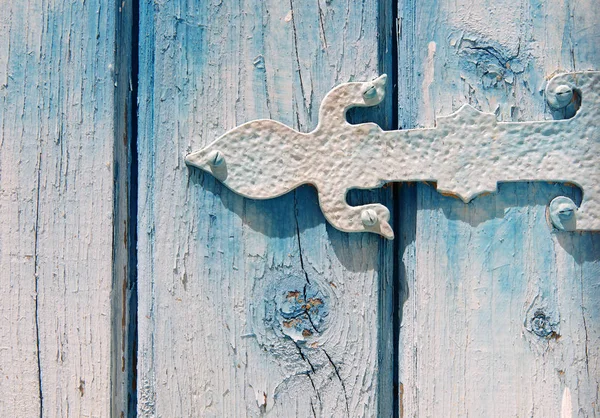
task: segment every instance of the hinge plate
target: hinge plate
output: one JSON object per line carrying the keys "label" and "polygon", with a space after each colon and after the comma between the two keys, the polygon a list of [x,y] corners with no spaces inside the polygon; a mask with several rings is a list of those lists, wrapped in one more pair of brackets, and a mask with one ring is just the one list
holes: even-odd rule
{"label": "hinge plate", "polygon": [[436,128],[387,131],[372,123],[354,125],[347,123],[345,115],[348,108],[374,106],[381,102],[385,96],[386,75],[369,82],[356,82],[341,84],[330,91],[321,103],[318,128],[309,133],[300,133],[274,120],[256,120],[234,128],[203,149],[185,156],[186,163],[211,173],[231,190],[251,199],[268,199],[282,195],[303,184],[313,184],[317,189],[321,208],[328,221],[339,230],[350,232],[374,232],[391,239],[395,236],[389,224],[389,210],[378,203],[350,207],[345,198],[348,189],[371,189],[392,181],[420,181],[437,182],[437,190],[442,193],[456,195],[466,202],[483,193],[496,191],[498,182],[531,181],[549,181],[573,183],[584,191],[581,206],[568,209],[568,202],[557,202],[553,216],[563,221],[554,224],[557,228],[569,230],[600,230],[600,169],[599,94],[600,72],[579,72],[557,75],[547,83],[546,94],[549,106],[556,111],[577,112],[571,119],[528,122],[498,122],[493,114],[483,113],[466,104],[455,113],[437,119]]}

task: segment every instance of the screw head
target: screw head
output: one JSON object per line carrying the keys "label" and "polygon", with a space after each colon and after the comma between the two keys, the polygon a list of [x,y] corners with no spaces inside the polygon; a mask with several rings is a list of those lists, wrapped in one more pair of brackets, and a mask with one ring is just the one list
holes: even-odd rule
{"label": "screw head", "polygon": [[569,198],[564,196],[559,196],[550,201],[549,210],[550,219],[554,227],[560,230],[567,231],[571,231],[575,230],[576,222],[577,205]]}
{"label": "screw head", "polygon": [[569,219],[573,217],[574,213],[574,208],[567,204],[560,204],[558,210],[558,216],[562,219]]}
{"label": "screw head", "polygon": [[552,109],[557,110],[561,109],[569,105],[573,98],[573,89],[569,85],[565,84],[560,84],[555,87],[549,87],[547,91],[547,101],[549,105]]}
{"label": "screw head", "polygon": [[366,226],[373,226],[377,224],[379,220],[376,212],[372,209],[366,209],[362,211],[361,215],[361,219],[362,223]]}
{"label": "screw head", "polygon": [[363,97],[366,99],[372,99],[376,97],[377,95],[377,90],[375,86],[373,85],[369,85],[363,92]]}
{"label": "screw head", "polygon": [[210,153],[208,157],[208,164],[214,167],[220,166],[224,161],[224,157],[222,153],[220,151],[216,150]]}

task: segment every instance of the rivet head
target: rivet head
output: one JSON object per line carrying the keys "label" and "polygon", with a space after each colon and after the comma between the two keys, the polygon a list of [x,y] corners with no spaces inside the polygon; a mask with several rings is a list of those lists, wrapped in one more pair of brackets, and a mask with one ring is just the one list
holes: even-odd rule
{"label": "rivet head", "polygon": [[220,166],[224,161],[224,157],[222,153],[220,151],[216,150],[217,151],[212,151],[209,155],[208,160],[208,164],[214,167]]}
{"label": "rivet head", "polygon": [[377,95],[377,90],[375,86],[371,85],[370,86],[366,88],[363,92],[363,97],[366,99],[372,99],[376,97]]}
{"label": "rivet head", "polygon": [[558,196],[552,200],[549,206],[549,211],[550,219],[554,227],[560,230],[569,231],[575,230],[576,216],[578,207],[570,198],[563,196]]}
{"label": "rivet head", "polygon": [[574,208],[567,204],[563,204],[559,206],[558,211],[558,216],[562,219],[569,219],[573,217],[574,213]]}
{"label": "rivet head", "polygon": [[556,110],[561,109],[565,107],[570,104],[573,98],[573,89],[568,85],[564,84],[560,84],[553,88],[548,90],[547,95],[547,99],[548,103],[551,108]]}
{"label": "rivet head", "polygon": [[367,209],[362,211],[361,215],[361,219],[362,223],[366,226],[373,226],[377,224],[378,222],[378,217],[376,212],[372,209]]}

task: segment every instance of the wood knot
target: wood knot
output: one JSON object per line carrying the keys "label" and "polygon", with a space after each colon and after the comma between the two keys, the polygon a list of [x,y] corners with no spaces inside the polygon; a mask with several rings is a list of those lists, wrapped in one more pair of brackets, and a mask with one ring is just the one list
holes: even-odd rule
{"label": "wood knot", "polygon": [[561,337],[556,330],[558,324],[553,322],[543,311],[539,310],[532,315],[528,329],[531,332],[541,338],[552,339],[557,339]]}
{"label": "wood knot", "polygon": [[269,270],[261,279],[257,280],[252,290],[251,304],[248,311],[249,321],[243,335],[249,338],[255,338],[257,343],[267,352],[290,367],[296,367],[298,349],[310,349],[318,347],[327,339],[327,334],[333,331],[332,325],[335,318],[335,307],[336,301],[332,286],[316,274],[311,276],[309,281],[303,271],[283,269]]}
{"label": "wood knot", "polygon": [[327,297],[319,286],[309,283],[305,280],[287,282],[287,288],[280,288],[276,297],[276,307],[277,321],[280,327],[280,331],[285,335],[297,342],[304,341],[309,338],[318,335],[322,332],[328,312],[328,308]]}

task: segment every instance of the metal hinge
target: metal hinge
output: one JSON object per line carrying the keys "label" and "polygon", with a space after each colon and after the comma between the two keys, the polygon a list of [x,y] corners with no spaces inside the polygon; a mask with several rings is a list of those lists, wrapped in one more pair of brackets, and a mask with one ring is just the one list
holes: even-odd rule
{"label": "metal hinge", "polygon": [[273,120],[258,120],[246,123],[228,132],[202,150],[185,156],[186,163],[211,173],[234,192],[253,199],[266,199],[280,196],[303,184],[312,184],[318,189],[319,203],[326,218],[337,229],[349,232],[374,232],[391,239],[395,236],[389,224],[389,210],[379,203],[351,207],[345,199],[348,189],[368,189],[378,187],[390,181],[420,181],[437,182],[437,190],[445,194],[454,194],[467,203],[479,194],[496,191],[498,182],[531,181],[571,182],[583,190],[583,200],[578,208],[570,198],[560,196],[549,204],[549,216],[556,228],[567,230],[600,230],[600,169],[599,94],[600,72],[578,72],[554,76],[546,86],[546,98],[551,109],[572,117],[563,120],[526,122],[498,122],[493,114],[483,113],[466,104],[455,113],[437,119],[436,128],[387,131],[372,123],[353,125],[346,121],[346,112],[349,108],[374,106],[382,101],[385,95],[386,75],[369,82],[353,82],[337,86],[326,95],[319,110],[319,124],[311,133],[301,133]]}

